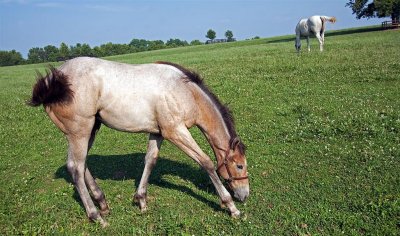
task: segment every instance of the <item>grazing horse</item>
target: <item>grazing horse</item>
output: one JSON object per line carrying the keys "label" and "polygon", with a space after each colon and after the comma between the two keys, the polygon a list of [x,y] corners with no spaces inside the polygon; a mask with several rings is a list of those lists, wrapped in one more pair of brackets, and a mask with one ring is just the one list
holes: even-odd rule
{"label": "grazing horse", "polygon": [[314,34],[318,40],[320,45],[320,51],[322,52],[323,50],[325,27],[326,20],[333,23],[337,22],[335,17],[323,16],[311,16],[310,18],[306,19],[301,19],[298,23],[295,30],[296,34],[296,38],[295,45],[297,52],[300,52],[301,44],[301,37],[306,37],[308,50],[309,52],[310,50],[309,35]]}
{"label": "grazing horse", "polygon": [[[240,212],[236,207],[230,194],[224,186],[218,174],[225,180],[237,199],[243,201],[249,196],[249,185],[244,145],[237,135],[231,113],[205,85],[199,75],[173,63],[159,62],[153,64],[133,65],[118,63],[94,58],[80,57],[68,61],[57,69],[53,67],[44,75],[40,75],[33,88],[32,97],[27,103],[32,106],[43,105],[49,117],[65,135],[68,141],[68,153],[67,168],[71,175],[76,189],[81,199],[90,220],[100,222],[104,227],[108,224],[102,217],[110,211],[105,197],[92,176],[85,162],[87,154],[93,143],[96,133],[102,124],[114,129],[127,132],[149,132],[149,137],[144,170],[134,198],[143,212],[147,209],[146,198],[149,176],[156,162],[162,141],[167,139],[179,148],[205,169],[214,185],[223,205],[227,207],[233,217],[238,217]],[[204,134],[214,152],[217,162],[217,168],[214,168],[213,162],[200,148],[191,135],[188,129],[196,125]],[[100,212],[96,209],[93,199],[99,204]]]}

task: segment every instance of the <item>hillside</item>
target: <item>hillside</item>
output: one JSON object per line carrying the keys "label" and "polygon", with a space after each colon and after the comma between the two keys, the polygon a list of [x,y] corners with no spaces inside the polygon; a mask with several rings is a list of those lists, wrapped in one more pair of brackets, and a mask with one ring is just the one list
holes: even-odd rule
{"label": "hillside", "polygon": [[[400,76],[399,30],[376,31],[372,27],[331,32],[326,36],[325,51],[320,54],[316,39],[311,39],[311,53],[296,54],[293,35],[223,44],[206,45],[155,51],[111,57],[106,59],[129,63],[147,63],[161,60],[178,63],[196,71],[205,79],[206,83],[223,102],[228,104],[234,114],[238,133],[247,146],[251,193],[247,203],[235,203],[243,215],[237,220],[231,218],[226,210],[219,207],[219,200],[207,175],[189,158],[170,143],[164,142],[157,165],[150,178],[148,212],[142,215],[138,207],[132,204],[132,195],[138,186],[143,169],[143,159],[146,151],[147,135],[121,133],[102,126],[88,158],[88,165],[106,195],[111,208],[111,214],[106,218],[111,225],[105,229],[89,222],[65,167],[67,144],[61,132],[56,129],[42,109],[27,107],[24,102],[29,98],[37,69],[43,72],[46,65],[31,65],[0,68],[0,187],[0,234],[48,234],[52,233],[71,234],[120,234],[247,235],[304,235],[308,234],[335,235],[398,235],[400,218]],[[201,147],[215,160],[206,140],[197,129],[193,127],[192,132]]]}

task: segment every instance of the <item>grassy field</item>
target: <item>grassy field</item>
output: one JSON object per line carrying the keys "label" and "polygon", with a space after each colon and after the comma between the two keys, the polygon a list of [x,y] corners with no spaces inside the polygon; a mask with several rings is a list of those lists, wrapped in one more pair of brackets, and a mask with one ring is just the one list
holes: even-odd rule
{"label": "grassy field", "polygon": [[[312,53],[295,54],[293,35],[232,43],[199,46],[156,51],[112,57],[107,59],[129,63],[146,63],[161,60],[175,62],[195,70],[203,76],[209,86],[233,110],[239,134],[248,147],[247,156],[249,167],[251,195],[246,203],[236,203],[243,216],[239,219],[232,219],[227,210],[219,208],[219,200],[207,175],[192,161],[170,143],[164,142],[158,163],[150,177],[148,211],[142,215],[137,207],[131,201],[141,177],[148,135],[123,133],[102,127],[86,162],[109,200],[111,214],[106,218],[111,225],[105,229],[88,221],[85,212],[65,167],[67,143],[61,132],[51,123],[42,108],[31,108],[24,104],[30,95],[36,68],[43,72],[46,65],[31,65],[0,68],[0,235],[6,234],[131,235],[145,234],[194,235],[400,235],[400,31],[372,31],[364,30],[335,31],[326,37],[325,52],[319,53],[316,40],[312,39]],[[211,155],[212,151],[199,131],[194,127],[192,133],[206,152]]]}

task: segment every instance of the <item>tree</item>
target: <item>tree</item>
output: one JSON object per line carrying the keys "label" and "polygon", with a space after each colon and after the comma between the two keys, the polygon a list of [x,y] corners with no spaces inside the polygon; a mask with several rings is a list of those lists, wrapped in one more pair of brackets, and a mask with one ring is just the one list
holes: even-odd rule
{"label": "tree", "polygon": [[56,59],[59,61],[67,60],[68,59],[70,55],[70,51],[69,50],[68,45],[63,42],[60,44],[59,53],[59,57]]}
{"label": "tree", "polygon": [[187,41],[186,40],[174,39],[173,40],[172,38],[168,40],[165,45],[170,48],[178,47],[183,46],[187,46],[189,45]]}
{"label": "tree", "polygon": [[101,50],[102,51],[104,56],[110,56],[115,55],[117,54],[116,50],[117,51],[114,45],[110,42],[109,42],[105,44],[103,44],[100,46]]}
{"label": "tree", "polygon": [[110,42],[109,43],[103,44],[99,47],[101,48],[95,47],[94,50],[94,55],[96,56],[100,56],[100,54],[102,54],[101,56],[108,56],[126,54],[132,52],[132,48],[127,44],[114,44]]}
{"label": "tree", "polygon": [[393,22],[399,22],[400,10],[400,0],[375,0],[371,1],[365,0],[349,0],[349,2],[345,5],[351,8],[357,19],[364,18],[369,18],[376,17],[380,18],[384,17],[388,17],[390,16]]}
{"label": "tree", "polygon": [[216,32],[214,30],[210,29],[209,29],[206,35],[206,37],[210,39],[210,40],[214,40],[216,37]]}
{"label": "tree", "polygon": [[231,30],[227,30],[225,33],[225,37],[226,37],[228,42],[234,41],[233,40],[233,32]]}
{"label": "tree", "polygon": [[58,48],[52,45],[48,45],[44,47],[44,51],[45,53],[44,58],[45,56],[44,60],[47,61],[56,61],[59,56],[59,52]]}
{"label": "tree", "polygon": [[92,51],[93,52],[93,56],[96,57],[102,57],[106,56],[104,51],[103,51],[101,47],[97,46],[95,46]]}
{"label": "tree", "polygon": [[136,51],[146,51],[148,50],[149,42],[147,40],[143,39],[132,39],[130,43],[129,42],[129,46],[130,46]]}
{"label": "tree", "polygon": [[155,50],[162,49],[166,47],[163,41],[161,40],[155,40],[153,41],[149,41],[148,46],[148,50]]}
{"label": "tree", "polygon": [[72,58],[79,57],[81,54],[81,50],[82,44],[80,43],[78,43],[74,46],[70,46],[70,55]]}
{"label": "tree", "polygon": [[192,40],[190,43],[190,45],[193,45],[191,46],[196,45],[202,45],[203,43],[198,40]]}
{"label": "tree", "polygon": [[84,45],[83,43],[80,49],[80,56],[93,56],[93,53],[91,48],[89,44],[84,43]]}
{"label": "tree", "polygon": [[46,60],[46,55],[45,50],[43,48],[35,47],[36,48],[31,48],[28,53],[28,59],[29,63],[36,63],[45,62]]}
{"label": "tree", "polygon": [[24,59],[22,57],[21,53],[17,52],[14,50],[10,51],[0,51],[0,66],[6,66],[19,65],[24,63]]}

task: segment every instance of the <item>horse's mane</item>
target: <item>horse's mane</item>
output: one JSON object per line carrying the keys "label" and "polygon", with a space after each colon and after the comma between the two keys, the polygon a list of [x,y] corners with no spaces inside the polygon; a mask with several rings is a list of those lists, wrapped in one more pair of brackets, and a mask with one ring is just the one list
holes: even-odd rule
{"label": "horse's mane", "polygon": [[[227,128],[230,136],[229,146],[232,147],[239,138],[236,132],[235,128],[235,124],[232,113],[229,108],[221,103],[217,96],[213,93],[211,91],[205,84],[203,80],[200,75],[193,71],[187,69],[179,65],[174,63],[161,61],[157,61],[156,64],[163,64],[172,66],[176,68],[182,72],[186,76],[182,79],[186,79],[189,82],[193,82],[208,96],[217,108],[220,113]],[[243,156],[245,153],[246,147],[240,140],[237,145],[239,151]]]}

